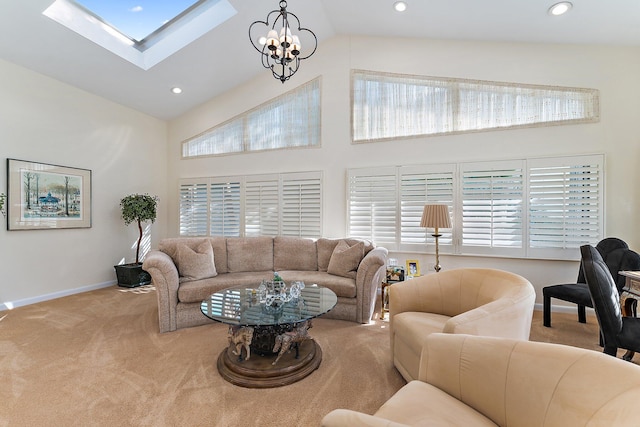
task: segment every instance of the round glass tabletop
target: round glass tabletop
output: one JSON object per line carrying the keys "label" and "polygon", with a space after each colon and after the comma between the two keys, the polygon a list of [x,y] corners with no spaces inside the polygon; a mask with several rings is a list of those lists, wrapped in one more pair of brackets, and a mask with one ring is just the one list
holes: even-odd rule
{"label": "round glass tabletop", "polygon": [[231,325],[258,326],[278,325],[296,323],[311,319],[326,313],[332,309],[337,303],[337,297],[334,292],[327,288],[315,285],[309,285],[300,291],[300,297],[286,302],[277,309],[260,303],[257,289],[244,286],[226,289],[215,293],[201,303],[201,310],[204,315],[216,321]]}

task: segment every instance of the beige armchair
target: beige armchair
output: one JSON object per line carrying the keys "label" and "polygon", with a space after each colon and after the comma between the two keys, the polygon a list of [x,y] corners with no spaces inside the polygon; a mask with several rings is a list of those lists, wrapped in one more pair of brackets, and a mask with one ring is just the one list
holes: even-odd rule
{"label": "beige armchair", "polygon": [[418,380],[410,382],[393,396],[373,415],[342,409],[335,410],[326,415],[321,424],[325,427],[389,426],[503,426],[518,427],[523,426],[622,427],[638,425],[636,405],[640,398],[640,367],[595,351],[555,344],[470,335],[432,334],[428,339],[421,359]]}
{"label": "beige armchair", "polygon": [[389,311],[392,358],[394,365],[407,381],[417,379],[421,352],[429,334],[437,332],[492,336],[528,340],[535,301],[535,290],[528,280],[516,274],[496,269],[478,268],[464,268],[433,273],[389,286]]}

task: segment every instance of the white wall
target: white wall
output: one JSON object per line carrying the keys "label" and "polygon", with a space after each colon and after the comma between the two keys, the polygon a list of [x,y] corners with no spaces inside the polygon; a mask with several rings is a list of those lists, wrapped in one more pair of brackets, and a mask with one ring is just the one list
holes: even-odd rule
{"label": "white wall", "polygon": [[[178,235],[178,182],[179,178],[315,170],[324,171],[324,236],[344,236],[346,228],[345,172],[347,168],[395,165],[601,153],[606,154],[606,235],[624,238],[635,250],[640,250],[640,228],[638,217],[640,210],[639,186],[634,185],[639,179],[640,134],[637,123],[640,116],[640,48],[558,45],[461,42],[415,39],[357,38],[336,37],[321,45],[315,55],[303,63],[299,72],[284,85],[272,78],[267,70],[257,79],[234,89],[169,123],[168,198],[171,209],[168,215],[169,235]],[[363,69],[399,73],[538,84],[594,88],[601,91],[601,119],[599,123],[453,135],[356,145],[350,144],[350,125],[349,94],[350,69]],[[180,142],[193,136],[313,78],[322,75],[322,147],[318,149],[279,151],[199,159],[180,160]],[[512,259],[441,256],[441,264],[446,268],[469,266],[488,266],[510,270],[523,275],[533,282],[541,302],[541,288],[548,284],[576,280],[578,262],[517,260]],[[399,260],[418,259],[424,272],[433,264],[433,255],[394,253]]]}
{"label": "white wall", "polygon": [[160,197],[158,220],[150,229],[153,243],[160,235],[166,235],[167,205],[165,172],[167,159],[166,151],[167,123],[158,120],[7,62],[0,60],[0,72],[2,91],[0,98],[0,156],[2,163],[0,177],[0,192],[6,192],[6,157],[92,170],[92,228],[81,229],[7,231],[5,225],[0,226],[0,309],[24,304],[115,283],[114,265],[124,260],[129,263],[135,260],[135,251],[132,247],[137,239],[137,227],[133,225],[126,227],[120,218],[119,201],[125,195],[138,192],[154,194]]}

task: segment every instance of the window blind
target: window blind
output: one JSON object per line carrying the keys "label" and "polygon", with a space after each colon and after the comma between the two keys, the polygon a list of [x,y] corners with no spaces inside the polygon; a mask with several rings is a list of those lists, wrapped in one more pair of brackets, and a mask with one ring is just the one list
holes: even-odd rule
{"label": "window blind", "polygon": [[397,203],[397,190],[396,171],[392,168],[379,168],[367,170],[350,170],[348,174],[348,236],[364,238],[373,240],[376,244],[385,245],[390,249],[397,249],[397,233],[396,229],[397,217],[396,209]]}
{"label": "window blind", "polygon": [[185,236],[275,236],[280,235],[315,238],[322,237],[322,172],[305,172],[262,175],[184,179],[180,181],[180,235]]}
{"label": "window blind", "polygon": [[188,158],[289,148],[314,147],[320,146],[321,110],[320,76],[286,93],[187,140],[182,143],[182,158]]}
{"label": "window blind", "polygon": [[358,70],[353,70],[351,86],[352,94],[352,140],[356,143],[398,138],[528,126],[544,126],[560,124],[595,122],[599,120],[599,92],[594,89],[550,86],[395,74]]}
{"label": "window blind", "polygon": [[584,244],[592,244],[603,236],[603,156],[596,155],[577,158],[534,160],[530,162],[528,173],[530,194],[529,209],[529,245],[534,252],[550,248],[559,254],[568,249],[572,250]]}
{"label": "window blind", "polygon": [[443,203],[449,205],[453,226],[452,230],[441,230],[440,244],[443,251],[456,254],[557,259],[579,259],[579,246],[587,243],[594,244],[604,237],[604,155],[576,155],[555,158],[523,159],[452,164],[419,165],[348,170],[348,204],[347,221],[349,234],[355,237],[370,239],[392,250],[409,251],[433,251],[432,238],[428,231],[419,227],[423,206],[428,203]]}
{"label": "window blind", "polygon": [[512,162],[498,162],[490,164],[464,164],[461,168],[462,189],[461,193],[462,205],[462,241],[461,252],[466,253],[468,247],[472,253],[484,252],[488,249],[487,253],[496,254],[502,254],[501,248],[509,248],[509,253],[515,256],[524,255],[523,244],[523,232],[524,162],[520,161]]}
{"label": "window blind", "polygon": [[206,236],[208,229],[208,219],[209,215],[208,204],[208,185],[207,181],[188,180],[183,180],[180,185],[179,191],[180,203],[180,236]]}

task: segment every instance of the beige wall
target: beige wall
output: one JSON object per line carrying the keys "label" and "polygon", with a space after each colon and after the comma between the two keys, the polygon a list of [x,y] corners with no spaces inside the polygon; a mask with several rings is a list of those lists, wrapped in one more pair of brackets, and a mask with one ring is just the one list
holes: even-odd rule
{"label": "beige wall", "polygon": [[[640,250],[638,179],[640,96],[640,48],[460,42],[429,40],[336,37],[322,44],[315,55],[305,62],[296,76],[283,85],[266,71],[258,78],[208,102],[168,124],[1,60],[3,92],[0,102],[0,134],[1,158],[25,159],[93,170],[93,227],[89,229],[30,231],[7,231],[0,226],[0,253],[3,277],[0,283],[0,305],[19,305],[114,283],[113,264],[133,261],[136,227],[125,227],[119,216],[118,202],[123,195],[143,191],[160,196],[158,221],[150,229],[154,246],[161,237],[178,235],[178,179],[189,177],[321,170],[324,174],[324,236],[336,237],[345,235],[345,178],[346,168],[597,153],[606,154],[606,235],[625,238],[635,250]],[[350,144],[349,80],[351,68],[424,75],[594,88],[601,90],[601,119],[600,123],[422,138],[358,145]],[[193,160],[180,160],[180,142],[320,75],[322,79],[322,148],[269,152]],[[443,267],[490,266],[520,273],[531,280],[539,292],[547,284],[574,280],[577,275],[577,262],[467,257],[442,255]],[[430,270],[434,256],[421,253],[393,253],[400,260],[419,259],[423,272]],[[6,173],[0,173],[0,190],[6,187]]]}
{"label": "beige wall", "polygon": [[[272,78],[266,70],[261,77],[208,102],[169,124],[169,182],[168,195],[172,209],[169,213],[169,235],[178,234],[177,186],[179,178],[315,170],[324,171],[324,235],[343,236],[346,230],[345,211],[345,172],[347,168],[446,162],[452,162],[599,153],[606,155],[606,235],[624,238],[635,250],[640,250],[640,205],[637,164],[640,159],[640,134],[637,123],[640,116],[640,48],[558,45],[458,42],[431,40],[336,37],[322,44],[315,55],[304,63],[296,76],[284,85]],[[595,88],[601,91],[601,119],[600,123],[465,134],[356,145],[350,144],[349,81],[351,68],[412,74],[538,84]],[[322,147],[318,149],[279,151],[193,160],[180,160],[180,142],[313,78],[322,75]],[[578,262],[523,260],[453,256],[442,256],[441,263],[446,268],[469,266],[488,266],[507,269],[522,274],[533,282],[541,299],[541,288],[548,284],[576,280]],[[433,262],[433,255],[393,253],[398,260],[419,259],[423,271],[429,271]]]}
{"label": "beige wall", "polygon": [[0,61],[2,92],[0,99],[0,154],[3,171],[0,175],[0,192],[6,192],[6,157],[92,170],[92,227],[87,229],[8,231],[3,223],[0,227],[0,309],[20,305],[114,283],[115,277],[113,266],[121,261],[132,262],[136,257],[132,246],[137,238],[137,226],[126,227],[120,218],[119,201],[125,195],[136,192],[147,192],[161,198],[158,220],[150,229],[153,242],[160,235],[166,234],[166,143],[167,127],[166,123],[4,61]]}

